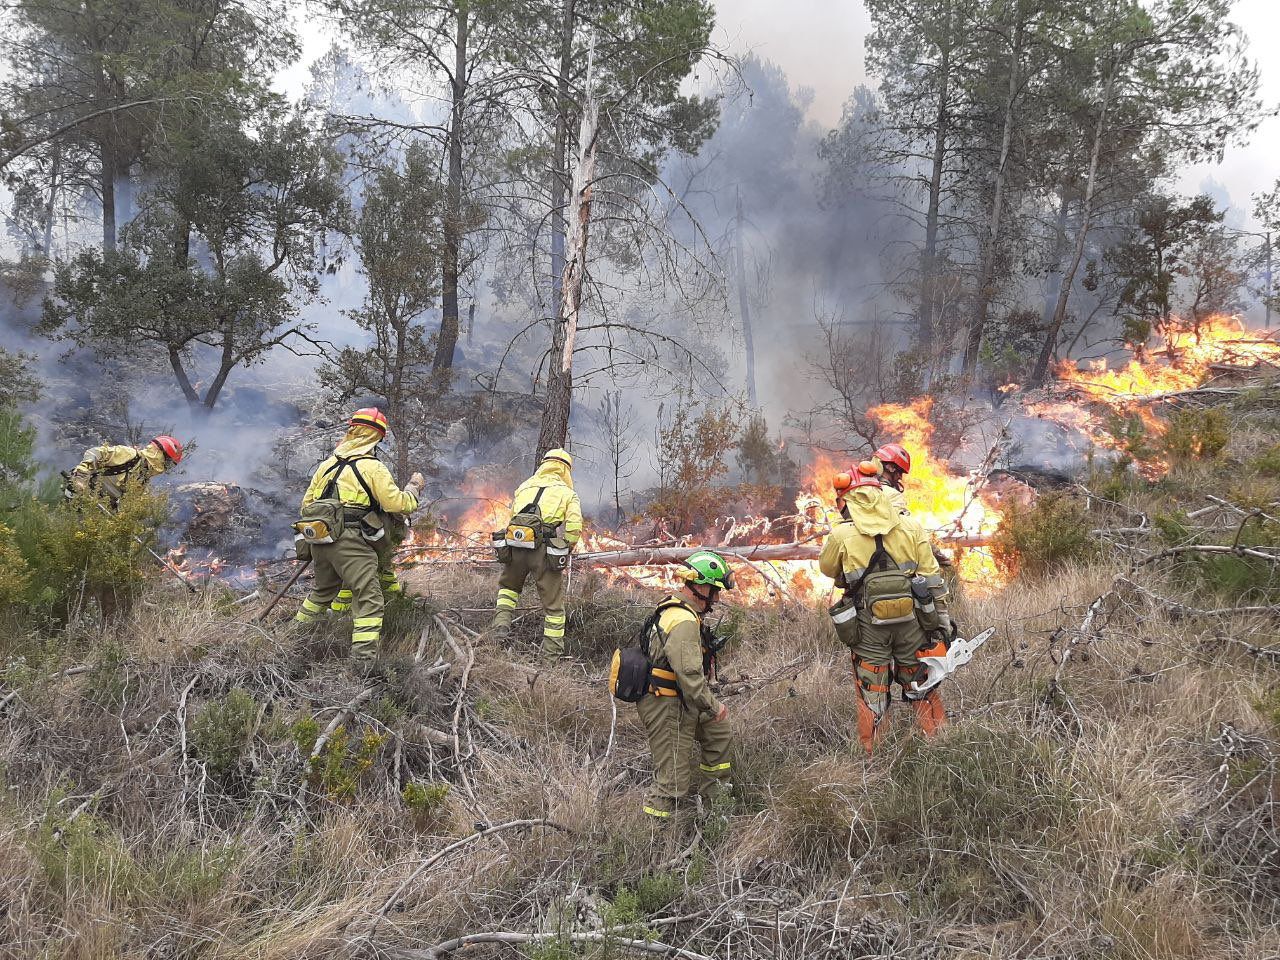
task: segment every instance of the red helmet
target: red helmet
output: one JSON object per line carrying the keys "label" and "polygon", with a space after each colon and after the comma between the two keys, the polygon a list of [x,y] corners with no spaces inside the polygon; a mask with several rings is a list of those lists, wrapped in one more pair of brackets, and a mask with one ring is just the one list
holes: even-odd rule
{"label": "red helmet", "polygon": [[183,457],[184,449],[180,441],[169,435],[161,435],[154,438],[151,442],[163,453],[167,460],[175,464],[180,463]]}
{"label": "red helmet", "polygon": [[874,452],[874,457],[885,464],[895,464],[904,474],[910,472],[911,466],[911,456],[902,445],[895,443],[889,443],[882,446]]}
{"label": "red helmet", "polygon": [[387,420],[384,414],[376,407],[358,409],[350,418],[349,425],[364,425],[372,427],[385,436],[387,429]]}

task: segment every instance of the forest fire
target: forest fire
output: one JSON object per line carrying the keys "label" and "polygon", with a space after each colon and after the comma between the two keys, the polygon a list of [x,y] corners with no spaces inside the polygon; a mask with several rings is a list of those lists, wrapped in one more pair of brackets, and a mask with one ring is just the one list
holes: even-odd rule
{"label": "forest fire", "polygon": [[[1170,465],[1154,443],[1167,432],[1167,422],[1152,408],[1152,403],[1204,386],[1217,372],[1254,368],[1259,365],[1280,366],[1280,342],[1268,331],[1246,330],[1235,317],[1215,316],[1193,329],[1179,329],[1131,357],[1125,365],[1112,367],[1105,358],[1090,362],[1082,369],[1072,360],[1063,361],[1055,371],[1057,382],[1048,389],[1049,399],[1026,404],[1028,413],[1080,431],[1096,446],[1132,455],[1143,475],[1152,480],[1166,474]],[[1131,442],[1133,436],[1141,438],[1142,444]]]}

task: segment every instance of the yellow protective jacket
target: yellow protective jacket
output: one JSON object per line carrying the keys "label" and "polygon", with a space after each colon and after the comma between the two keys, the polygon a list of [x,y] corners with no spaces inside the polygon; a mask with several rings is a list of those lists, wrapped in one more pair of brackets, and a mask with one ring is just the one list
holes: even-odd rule
{"label": "yellow protective jacket", "polygon": [[910,515],[904,492],[891,485],[885,484],[882,488],[893,506],[900,514]]}
{"label": "yellow protective jacket", "polygon": [[146,485],[154,476],[164,473],[170,464],[161,450],[151,443],[142,448],[125,445],[105,444],[86,450],[81,461],[71,472],[70,486],[74,491],[82,493],[97,485],[97,479],[101,478],[122,492],[129,486],[136,484]]}
{"label": "yellow protective jacket", "polygon": [[927,534],[916,520],[898,512],[886,488],[860,487],[854,489],[846,499],[850,519],[836,525],[824,544],[819,560],[819,567],[823,574],[834,579],[843,578],[844,584],[856,584],[864,574],[876,547],[875,537],[880,534],[885,549],[897,564],[910,575],[923,575],[937,598],[945,597],[946,589]]}
{"label": "yellow protective jacket", "polygon": [[533,476],[519,485],[513,494],[512,509],[513,516],[533,502],[539,488],[545,488],[538,504],[544,524],[548,527],[556,527],[563,523],[563,537],[571,546],[577,543],[581,535],[583,523],[580,501],[573,488],[571,474],[567,465],[559,461],[549,460],[543,462]]}
{"label": "yellow protective jacket", "polygon": [[661,650],[650,648],[649,654],[655,668],[674,672],[685,706],[711,720],[719,711],[722,706],[712,693],[703,670],[703,655],[701,639],[701,620],[695,612],[677,597],[668,597],[663,603],[676,602],[680,604],[663,610],[659,616],[658,625],[665,640]]}
{"label": "yellow protective jacket", "polygon": [[[377,459],[373,452],[383,436],[372,427],[357,424],[350,427],[342,442],[336,447],[334,453],[317,467],[302,501],[303,508],[321,497],[339,465],[339,459],[359,458],[339,471],[336,495],[344,505],[356,507],[370,507],[386,514],[408,514],[417,508],[418,501],[416,497],[402,490],[396,483],[387,466]],[[373,504],[351,468],[357,469],[377,501]]]}

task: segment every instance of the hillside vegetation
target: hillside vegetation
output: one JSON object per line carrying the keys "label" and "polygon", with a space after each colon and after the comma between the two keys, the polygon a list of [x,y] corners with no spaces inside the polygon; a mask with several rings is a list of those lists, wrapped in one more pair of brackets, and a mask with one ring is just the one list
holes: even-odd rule
{"label": "hillside vegetation", "polygon": [[414,598],[397,603],[388,619],[391,651],[376,676],[357,676],[343,657],[345,623],[297,635],[282,610],[261,627],[248,621],[251,609],[214,588],[193,599],[156,576],[110,621],[94,605],[35,631],[9,608],[0,709],[0,955],[16,958],[290,958],[447,956],[465,936],[486,935],[466,948],[465,957],[596,958],[659,954],[732,958],[897,957],[1260,958],[1280,953],[1280,810],[1277,622],[1280,468],[1275,407],[1246,401],[1224,416],[1226,447],[1186,460],[1156,485],[1101,472],[1009,519],[996,551],[1022,570],[1008,588],[984,599],[961,596],[956,616],[971,631],[994,625],[997,635],[944,691],[952,723],[936,741],[918,739],[898,705],[889,739],[869,763],[856,742],[848,660],[823,612],[785,604],[733,611],[722,689],[738,739],[735,806],[656,829],[639,810],[650,761],[632,708],[613,709],[602,679],[614,644],[630,636],[654,599],[575,573],[568,626],[577,666],[535,667],[536,622],[518,623],[514,647],[504,650],[478,634],[492,600],[490,573],[436,568],[409,575]]}

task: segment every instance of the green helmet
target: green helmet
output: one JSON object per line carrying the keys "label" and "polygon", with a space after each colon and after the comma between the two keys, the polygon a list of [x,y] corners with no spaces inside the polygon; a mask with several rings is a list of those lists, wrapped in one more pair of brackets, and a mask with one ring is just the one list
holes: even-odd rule
{"label": "green helmet", "polygon": [[690,569],[682,574],[687,583],[694,584],[708,585],[721,589],[733,589],[734,585],[733,571],[722,556],[712,551],[699,550],[682,562]]}

